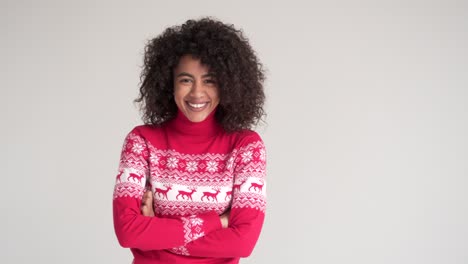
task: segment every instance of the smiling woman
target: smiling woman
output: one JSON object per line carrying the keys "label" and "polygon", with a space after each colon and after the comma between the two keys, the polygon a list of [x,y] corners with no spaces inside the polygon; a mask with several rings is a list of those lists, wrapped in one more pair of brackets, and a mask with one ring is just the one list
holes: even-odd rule
{"label": "smiling woman", "polygon": [[141,103],[144,125],[137,126],[128,134],[124,142],[114,192],[113,207],[115,232],[121,245],[130,249],[134,256],[134,264],[167,263],[238,263],[240,258],[249,256],[254,248],[261,231],[265,215],[266,203],[266,154],[264,144],[259,135],[250,129],[262,118],[264,98],[263,85],[264,77],[261,65],[243,34],[232,26],[210,18],[189,21],[182,25],[169,28],[159,36],[149,41],[145,51],[144,66],[141,77],[140,96],[136,101]]}
{"label": "smiling woman", "polygon": [[209,73],[209,69],[206,65],[202,65],[199,59],[195,59],[190,55],[185,55],[180,60],[178,65],[174,70],[174,92],[175,102],[179,110],[192,122],[199,122],[204,120],[219,104],[219,93],[217,84],[213,73]]}

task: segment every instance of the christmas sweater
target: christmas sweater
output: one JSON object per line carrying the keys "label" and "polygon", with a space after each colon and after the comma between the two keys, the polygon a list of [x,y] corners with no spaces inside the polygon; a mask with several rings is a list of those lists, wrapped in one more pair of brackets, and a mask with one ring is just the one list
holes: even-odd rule
{"label": "christmas sweater", "polygon": [[[238,263],[240,258],[250,256],[259,236],[264,219],[266,203],[265,174],[266,161],[264,144],[258,134],[249,130],[228,133],[216,122],[213,111],[204,121],[195,123],[190,121],[179,111],[175,118],[159,126],[153,125],[136,126],[125,138],[116,179],[113,198],[113,215],[115,232],[121,246],[132,249],[135,264],[166,263]],[[152,189],[155,217],[142,216],[140,209],[143,194],[146,189]],[[229,228],[222,228],[219,216],[230,209]]]}

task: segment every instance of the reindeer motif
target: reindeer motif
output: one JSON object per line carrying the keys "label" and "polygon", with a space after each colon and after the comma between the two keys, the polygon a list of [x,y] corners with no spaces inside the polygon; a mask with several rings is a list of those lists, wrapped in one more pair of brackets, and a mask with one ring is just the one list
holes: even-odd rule
{"label": "reindeer motif", "polygon": [[203,201],[203,198],[207,197],[206,198],[209,202],[211,197],[212,202],[213,201],[214,201],[218,202],[217,197],[217,196],[220,192],[220,189],[218,188],[214,188],[212,189],[216,192],[215,193],[207,192],[203,192],[203,196],[201,197],[201,201]]}
{"label": "reindeer motif", "polygon": [[232,191],[228,191],[226,192],[225,201],[232,197],[232,192],[236,191],[240,192],[240,189],[243,184],[248,180],[246,179],[245,179],[238,184],[234,184],[233,187]]}
{"label": "reindeer motif", "polygon": [[254,191],[259,192],[259,191],[261,192],[264,185],[264,183],[262,180],[261,183],[258,183],[252,182],[251,185],[248,190],[250,191],[252,187],[253,189],[254,187]]}
{"label": "reindeer motif", "polygon": [[159,188],[155,188],[155,194],[158,194],[159,197],[161,197],[161,194],[167,201],[168,199],[167,194],[172,188],[172,186],[171,185],[167,185],[165,184],[162,186],[166,187],[166,190]]}
{"label": "reindeer motif", "polygon": [[139,175],[134,173],[130,173],[128,177],[127,178],[127,182],[130,179],[138,180],[138,181],[141,185],[141,179],[145,176],[143,175]]}
{"label": "reindeer motif", "polygon": [[116,177],[116,181],[121,182],[121,177],[124,172],[123,169]]}
{"label": "reindeer motif", "polygon": [[181,196],[183,200],[187,199],[184,197],[186,197],[192,201],[193,201],[192,198],[192,194],[196,192],[196,188],[194,187],[189,187],[188,189],[192,191],[190,192],[185,191],[183,190],[179,190],[178,192],[178,196],[177,194],[176,198],[178,201],[178,197]]}
{"label": "reindeer motif", "polygon": [[247,180],[248,179],[244,179],[240,184],[234,184],[233,187],[233,191],[240,191],[241,184],[242,186]]}
{"label": "reindeer motif", "polygon": [[227,198],[230,198],[232,195],[232,191],[227,191],[226,194],[225,201],[229,199]]}

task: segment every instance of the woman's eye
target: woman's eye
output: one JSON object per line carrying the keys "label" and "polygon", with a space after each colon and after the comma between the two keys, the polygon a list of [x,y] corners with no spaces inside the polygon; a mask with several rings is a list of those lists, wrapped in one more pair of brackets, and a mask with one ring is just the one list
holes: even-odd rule
{"label": "woman's eye", "polygon": [[211,79],[207,79],[209,80],[205,80],[205,83],[214,84],[216,83],[216,81]]}
{"label": "woman's eye", "polygon": [[185,79],[181,79],[180,82],[183,83],[187,83],[191,81],[190,79],[184,78]]}

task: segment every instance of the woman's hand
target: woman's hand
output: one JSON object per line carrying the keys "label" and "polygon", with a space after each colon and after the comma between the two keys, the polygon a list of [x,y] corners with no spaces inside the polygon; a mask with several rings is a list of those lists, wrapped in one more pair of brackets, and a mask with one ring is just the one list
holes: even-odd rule
{"label": "woman's hand", "polygon": [[223,228],[227,228],[229,224],[229,222],[230,210],[228,210],[228,211],[221,215],[220,217],[221,223]]}
{"label": "woman's hand", "polygon": [[143,215],[146,216],[153,217],[155,216],[153,208],[153,195],[152,191],[148,190],[146,190],[143,196],[142,201],[141,208],[140,208]]}

